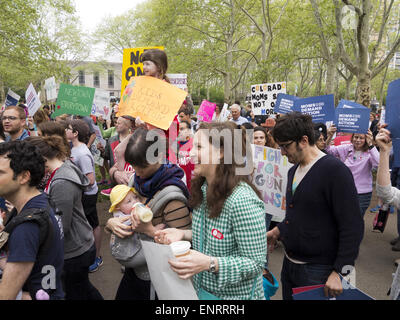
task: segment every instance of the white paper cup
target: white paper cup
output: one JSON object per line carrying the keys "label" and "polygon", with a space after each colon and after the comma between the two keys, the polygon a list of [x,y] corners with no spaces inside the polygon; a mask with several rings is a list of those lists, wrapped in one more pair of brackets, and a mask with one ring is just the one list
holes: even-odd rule
{"label": "white paper cup", "polygon": [[170,246],[175,257],[177,258],[185,256],[190,254],[191,243],[188,241],[178,241],[170,244]]}

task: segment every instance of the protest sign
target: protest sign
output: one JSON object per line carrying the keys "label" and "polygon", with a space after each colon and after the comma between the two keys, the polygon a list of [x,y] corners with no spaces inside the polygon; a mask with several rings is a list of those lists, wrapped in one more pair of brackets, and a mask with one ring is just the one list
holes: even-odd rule
{"label": "protest sign", "polygon": [[141,61],[141,56],[146,50],[153,49],[157,49],[164,50],[164,47],[160,46],[158,47],[145,47],[131,48],[127,48],[123,50],[123,63],[122,67],[121,90],[121,97],[122,97],[126,87],[131,77],[139,76],[144,75],[143,68],[143,64]]}
{"label": "protest sign", "polygon": [[197,118],[199,122],[211,122],[216,107],[216,103],[213,103],[206,100],[203,100],[200,106],[197,114]]}
{"label": "protest sign", "polygon": [[28,88],[25,94],[26,103],[28,111],[29,116],[33,116],[40,107],[41,105],[40,101],[35,89],[34,88],[32,83],[31,83]]}
{"label": "protest sign", "polygon": [[46,96],[47,100],[56,100],[57,98],[57,89],[56,84],[55,77],[52,77],[45,80],[45,82]]}
{"label": "protest sign", "polygon": [[374,300],[374,299],[355,287],[350,286],[350,288],[346,289],[344,288],[343,292],[335,297],[336,298],[330,297],[325,297],[324,286],[322,286],[315,289],[310,290],[301,292],[302,293],[293,294],[293,299],[296,300]]}
{"label": "protest sign", "polygon": [[80,86],[75,86],[61,83],[60,86],[56,103],[55,110],[51,116],[53,118],[60,115],[65,114],[87,116],[89,116],[91,113],[95,91],[95,88],[86,87]]}
{"label": "protest sign", "polygon": [[120,102],[118,110],[118,116],[127,115],[138,117],[143,121],[161,129],[166,130],[168,129],[187,95],[187,92],[180,89],[166,82],[150,76],[132,77],[125,90]]}
{"label": "protest sign", "polygon": [[224,103],[223,107],[220,114],[219,122],[223,122],[228,121],[228,117],[230,113],[228,109],[228,104],[226,103]]}
{"label": "protest sign", "polygon": [[302,113],[312,115],[312,122],[321,122],[323,123],[334,120],[335,114],[334,99],[334,95],[333,94],[329,95],[319,96],[299,99],[294,102],[294,110]]}
{"label": "protest sign", "polygon": [[19,95],[14,92],[10,89],[9,89],[6,97],[5,106],[6,107],[13,105],[17,105],[19,101],[20,97]]}
{"label": "protest sign", "polygon": [[282,155],[280,149],[275,149],[256,145],[252,145],[255,171],[253,175],[253,183],[261,193],[265,206],[265,211],[273,216],[272,221],[280,222],[284,220],[286,209],[286,197],[287,175],[288,171],[293,165],[289,163],[287,157]]}
{"label": "protest sign", "polygon": [[198,300],[197,295],[192,283],[191,279],[184,280],[178,277],[177,273],[172,270],[168,260],[172,260],[176,259],[169,245],[165,245],[157,244],[153,242],[140,240],[142,245],[143,251],[147,264],[151,279],[159,300]]}
{"label": "protest sign", "polygon": [[388,125],[387,129],[391,132],[391,135],[393,142],[394,161],[392,165],[394,167],[400,167],[400,79],[398,79],[389,83],[386,101],[386,113],[385,118]]}
{"label": "protest sign", "polygon": [[282,93],[278,93],[277,100],[274,108],[274,112],[277,113],[284,114],[292,112],[294,107],[294,101],[300,98],[298,98],[298,97]]}
{"label": "protest sign", "polygon": [[357,133],[361,133],[365,134],[368,132],[369,124],[369,117],[370,113],[369,109],[356,103],[349,101],[341,100],[338,106],[335,111],[335,124],[338,132]]}
{"label": "protest sign", "polygon": [[95,92],[91,114],[97,116],[101,116],[106,120],[110,120],[110,117],[112,112],[109,101],[110,97],[108,91],[99,89],[95,89]]}
{"label": "protest sign", "polygon": [[251,86],[251,100],[252,110],[255,115],[270,115],[275,114],[274,109],[278,94],[281,93],[286,93],[286,82],[279,82],[275,83],[264,84],[254,85]]}
{"label": "protest sign", "polygon": [[169,79],[171,84],[181,89],[186,91],[188,89],[187,84],[187,74],[167,74],[167,76]]}

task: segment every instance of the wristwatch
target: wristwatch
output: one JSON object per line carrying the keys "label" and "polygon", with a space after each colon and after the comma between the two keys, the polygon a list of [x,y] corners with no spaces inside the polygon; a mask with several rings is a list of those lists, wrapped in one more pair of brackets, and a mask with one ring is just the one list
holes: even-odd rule
{"label": "wristwatch", "polygon": [[215,274],[216,272],[216,263],[214,258],[212,257],[210,257],[210,264],[209,269],[208,271]]}

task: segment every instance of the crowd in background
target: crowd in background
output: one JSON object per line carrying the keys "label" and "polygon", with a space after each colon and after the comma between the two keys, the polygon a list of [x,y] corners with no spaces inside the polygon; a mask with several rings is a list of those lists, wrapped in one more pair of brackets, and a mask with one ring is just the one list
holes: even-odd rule
{"label": "crowd in background", "polygon": [[[110,198],[111,205],[105,231],[111,234],[111,248],[117,240],[134,251],[128,260],[120,260],[124,274],[116,293],[116,299],[157,299],[139,239],[168,244],[182,240],[192,242],[190,255],[169,263],[181,279],[192,279],[199,297],[226,299],[267,299],[274,293],[266,291],[267,283],[273,286],[276,281],[268,270],[268,253],[281,241],[286,251],[281,274],[283,299],[291,300],[293,288],[324,283],[327,295],[338,295],[343,291],[340,278],[345,266],[354,266],[364,231],[364,214],[370,205],[373,189],[373,172],[379,165],[377,183],[381,203],[399,207],[399,186],[398,168],[392,168],[391,180],[389,174],[389,159],[394,160],[389,133],[372,112],[368,134],[340,134],[332,124],[313,123],[310,116],[297,113],[272,116],[254,116],[248,103],[243,108],[238,100],[230,106],[228,119],[221,118],[222,104],[217,104],[211,124],[197,120],[192,100],[188,94],[168,131],[159,130],[137,118],[126,115],[118,116],[118,104],[113,102],[111,118],[107,120],[101,117],[64,115],[51,118],[54,107],[45,105],[29,118],[25,104],[5,108],[0,117],[0,191],[2,220],[10,235],[6,246],[1,247],[0,267],[3,271],[0,286],[0,298],[100,300],[103,296],[90,282],[88,273],[97,271],[103,263],[101,243],[104,231],[100,227],[96,206],[99,193]],[[279,223],[272,221],[272,213],[265,212],[263,200],[250,175],[238,175],[235,171],[243,166],[243,154],[234,153],[234,146],[219,138],[219,134],[226,129],[233,135],[236,129],[251,130],[251,142],[244,133],[236,143],[248,143],[280,150],[294,166],[289,170],[285,220]],[[145,74],[167,81],[167,58],[162,50],[148,50],[142,56]],[[166,147],[164,152],[155,152],[156,162],[152,162],[146,157],[153,144],[146,138],[151,131]],[[154,215],[151,222],[142,222],[132,210],[132,205],[138,202],[148,206]],[[56,268],[56,285],[44,288],[42,267],[50,264]],[[39,209],[37,221],[27,219],[32,208]],[[400,237],[392,240],[392,250],[400,251]],[[225,161],[225,148],[233,157],[233,162]],[[10,227],[17,216],[26,219]],[[205,161],[210,157],[218,157],[216,162]],[[48,218],[51,224],[42,223],[43,216]],[[50,235],[51,243],[42,234]]]}

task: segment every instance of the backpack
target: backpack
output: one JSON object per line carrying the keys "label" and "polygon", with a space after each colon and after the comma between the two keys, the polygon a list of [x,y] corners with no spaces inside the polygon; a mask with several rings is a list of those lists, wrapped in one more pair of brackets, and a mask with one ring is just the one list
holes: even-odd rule
{"label": "backpack", "polygon": [[54,235],[54,230],[52,222],[50,217],[50,213],[51,207],[57,216],[61,216],[62,214],[58,209],[54,209],[55,207],[49,197],[49,206],[45,208],[31,208],[23,210],[18,214],[15,208],[12,210],[3,230],[0,234],[0,250],[4,247],[8,241],[9,237],[15,228],[19,225],[26,222],[32,222],[36,223],[39,227],[39,244],[38,257],[40,257],[46,253],[52,244]]}

